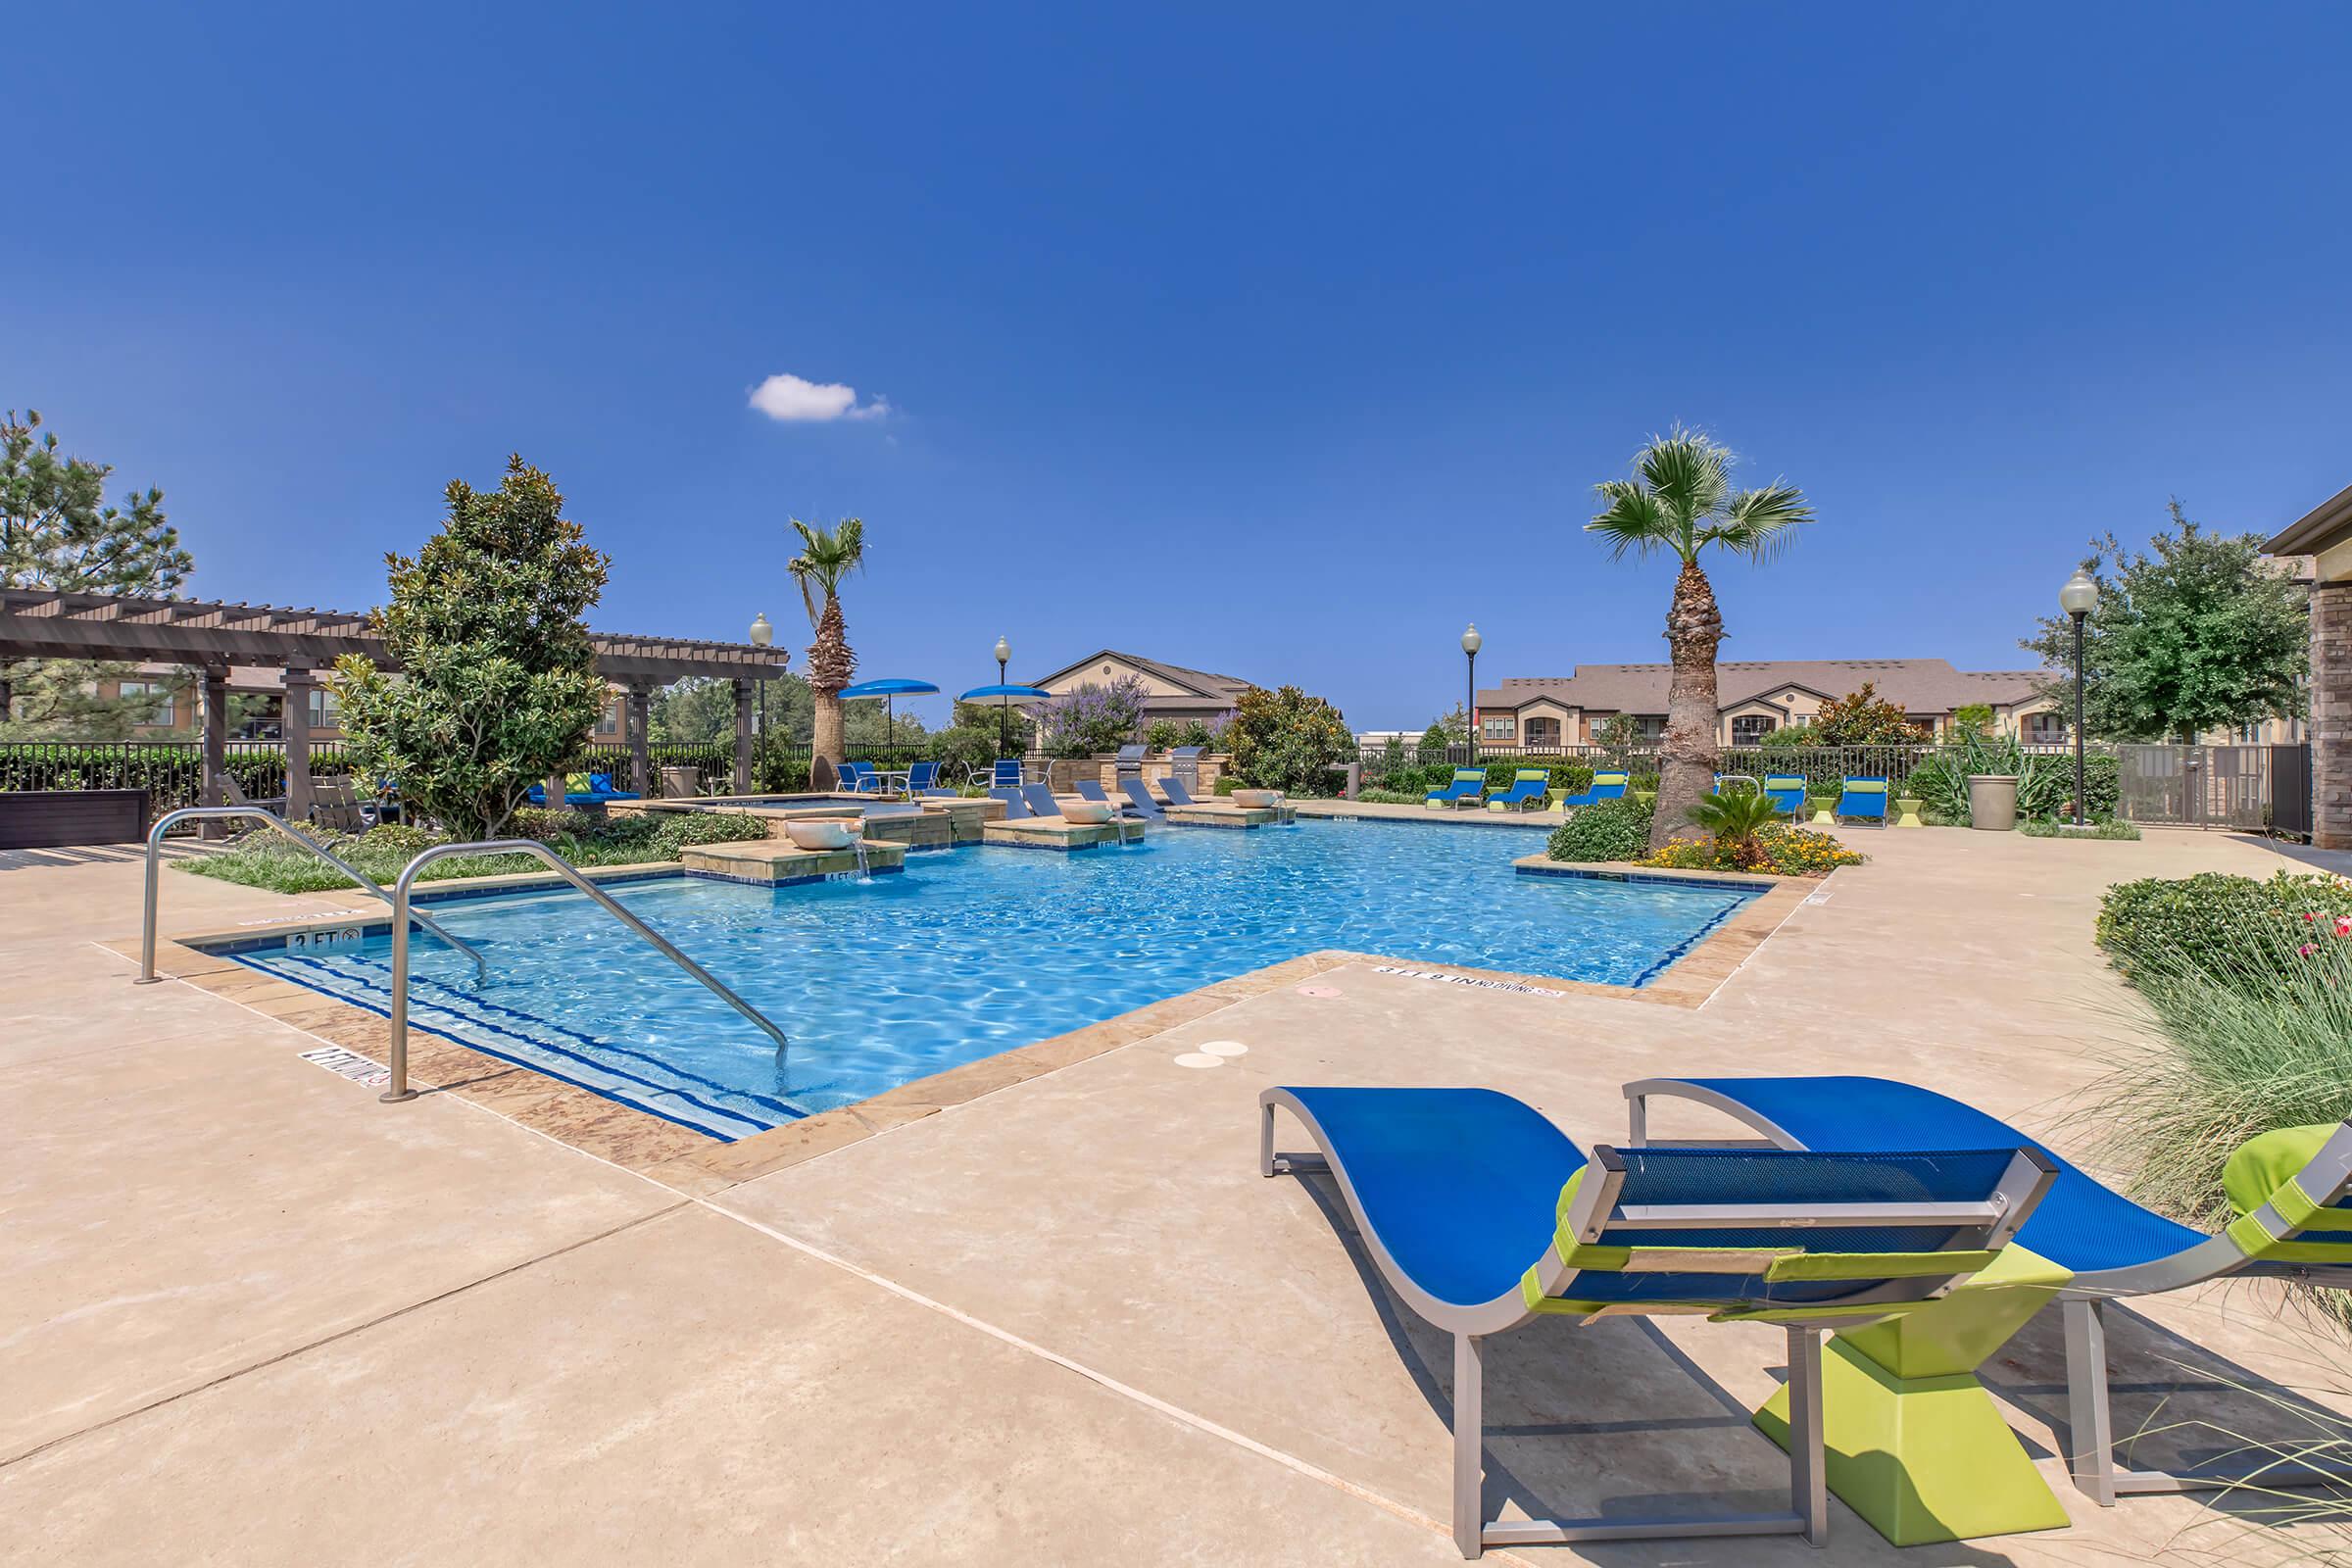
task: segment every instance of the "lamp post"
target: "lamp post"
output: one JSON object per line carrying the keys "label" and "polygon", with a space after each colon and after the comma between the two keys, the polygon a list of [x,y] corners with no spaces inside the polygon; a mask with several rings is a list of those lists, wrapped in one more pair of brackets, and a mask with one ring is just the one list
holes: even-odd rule
{"label": "lamp post", "polygon": [[2084,654],[2085,620],[2098,600],[2098,586],[2085,570],[2080,567],[2062,587],[2059,596],[2062,609],[2072,618],[2074,637],[2075,693],[2073,725],[2075,757],[2074,815],[2076,827],[2085,826],[2084,692]]}
{"label": "lamp post", "polygon": [[1460,639],[1460,645],[1466,656],[1468,670],[1466,711],[1470,762],[1474,764],[1478,761],[1478,723],[1475,702],[1475,660],[1483,644],[1483,640],[1474,623],[1470,623]]}
{"label": "lamp post", "polygon": [[[755,766],[754,789],[756,793],[760,786],[758,774],[761,771],[766,746],[766,719],[765,689],[767,682],[764,670],[757,682],[759,694],[758,752],[759,762]],[[773,625],[761,611],[750,626],[748,636],[753,645],[763,650],[771,646],[774,633]]]}
{"label": "lamp post", "polygon": [[[1007,639],[1001,634],[993,650],[996,661],[1000,666],[1000,686],[1006,684],[1006,671],[1010,651]],[[1009,750],[1009,697],[1001,697],[1001,754]]]}

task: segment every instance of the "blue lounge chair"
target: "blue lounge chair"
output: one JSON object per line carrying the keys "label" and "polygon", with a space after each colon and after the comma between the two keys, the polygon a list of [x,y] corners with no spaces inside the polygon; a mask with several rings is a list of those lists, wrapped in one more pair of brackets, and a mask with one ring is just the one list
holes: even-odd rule
{"label": "blue lounge chair", "polygon": [[1092,779],[1081,779],[1074,782],[1074,791],[1084,800],[1098,804],[1110,804],[1109,799],[1099,781]]}
{"label": "blue lounge chair", "polygon": [[1850,818],[1861,820],[1874,820],[1882,827],[1887,826],[1888,781],[1886,777],[1845,777],[1842,782],[1842,793],[1833,811],[1834,818],[1840,821]]}
{"label": "blue lounge chair", "polygon": [[1123,778],[1118,781],[1118,786],[1136,811],[1148,819],[1164,819],[1164,812],[1139,778]]}
{"label": "blue lounge chair", "polygon": [[[1740,1534],[1798,1534],[1818,1544],[1826,1528],[1821,1335],[1901,1316],[1991,1263],[2051,1178],[2031,1151],[2014,1145],[1963,1152],[1826,1155],[1747,1149],[1581,1150],[1535,1109],[1487,1089],[1270,1088],[1260,1095],[1260,1174],[1329,1170],[1386,1284],[1415,1312],[1453,1338],[1453,1536],[1467,1558],[1491,1545]],[[1602,1316],[1693,1312],[1786,1327],[1788,1347],[1792,1504],[1786,1512],[1722,1519],[1608,1517],[1583,1521],[1490,1522],[1482,1495],[1484,1339],[1549,1315],[1586,1323]],[[1276,1110],[1296,1116],[1322,1156],[1276,1153]]]}
{"label": "blue lounge chair", "polygon": [[1187,788],[1183,780],[1172,773],[1156,781],[1168,805],[1175,807],[1188,807],[1198,804]]}
{"label": "blue lounge chair", "polygon": [[1548,801],[1549,773],[1547,767],[1517,768],[1509,790],[1487,801],[1488,810],[1540,808]]}
{"label": "blue lounge chair", "polygon": [[1585,791],[1565,797],[1562,802],[1563,808],[1573,808],[1592,805],[1605,800],[1621,799],[1626,793],[1630,780],[1630,773],[1623,771],[1595,771],[1592,785]]}
{"label": "blue lounge chair", "polygon": [[[584,783],[584,788],[571,788],[568,782],[564,799],[568,807],[600,808],[612,801],[632,801],[642,798],[637,792],[621,791],[613,788],[612,775],[608,773],[569,774],[569,780]],[[527,798],[534,805],[545,805],[547,797],[544,784],[533,784],[527,792]]]}
{"label": "blue lounge chair", "polygon": [[1006,808],[1004,820],[1020,820],[1032,815],[1023,799],[1021,790],[1017,788],[992,788],[987,792],[990,798],[1003,802]]}
{"label": "blue lounge chair", "polygon": [[2078,1488],[2106,1507],[2121,1494],[2300,1485],[2345,1480],[2344,1467],[2293,1461],[2294,1440],[2273,1444],[2231,1435],[2225,1453],[2255,1462],[2234,1472],[2220,1468],[2171,1473],[2125,1468],[2115,1460],[2103,1306],[2112,1299],[2171,1291],[2230,1276],[2278,1277],[2352,1290],[2352,1120],[2332,1130],[2308,1129],[2292,1175],[2260,1184],[2271,1195],[2219,1236],[2211,1236],[2154,1213],[2113,1191],[2006,1124],[1958,1101],[1907,1083],[1866,1076],[1650,1079],[1628,1085],[1634,1144],[1644,1142],[1650,1099],[1691,1100],[1727,1113],[1782,1149],[1841,1152],[1868,1150],[1920,1151],[2013,1141],[2037,1152],[2057,1173],[2046,1200],[2017,1234],[2019,1244],[2072,1274],[2057,1296],[2065,1327],[2072,1473]]}
{"label": "blue lounge chair", "polygon": [[1766,775],[1762,781],[1763,791],[1773,802],[1777,809],[1787,814],[1793,820],[1801,820],[1807,804],[1807,781],[1802,775]]}
{"label": "blue lounge chair", "polygon": [[1428,807],[1449,808],[1465,802],[1475,804],[1483,798],[1486,774],[1483,768],[1466,767],[1455,769],[1450,783],[1445,789],[1428,792],[1425,803]]}
{"label": "blue lounge chair", "polygon": [[1039,817],[1058,817],[1062,814],[1060,807],[1048,784],[1027,784],[1020,789],[1019,794],[1032,814]]}

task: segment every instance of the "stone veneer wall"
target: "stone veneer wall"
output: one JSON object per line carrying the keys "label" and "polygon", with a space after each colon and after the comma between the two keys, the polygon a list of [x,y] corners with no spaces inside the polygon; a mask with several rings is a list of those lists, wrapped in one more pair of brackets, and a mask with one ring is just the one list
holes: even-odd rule
{"label": "stone veneer wall", "polygon": [[2352,851],[2352,580],[2316,585],[2312,598],[2312,629],[2311,732],[2313,748],[2315,847]]}

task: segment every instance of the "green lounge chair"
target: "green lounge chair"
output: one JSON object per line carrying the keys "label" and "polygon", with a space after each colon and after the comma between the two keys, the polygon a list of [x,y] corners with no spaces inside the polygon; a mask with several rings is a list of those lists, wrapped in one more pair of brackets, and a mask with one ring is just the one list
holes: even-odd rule
{"label": "green lounge chair", "polygon": [[1785,1150],[1922,1150],[2013,1139],[2036,1150],[2058,1172],[2048,1198],[2018,1235],[2018,1244],[2067,1272],[2057,1297],[2065,1328],[2072,1475],[2079,1489],[2106,1507],[2124,1494],[2246,1488],[2257,1496],[2272,1488],[2335,1483],[2352,1478],[2344,1465],[2313,1460],[2292,1438],[2269,1443],[2231,1435],[2221,1457],[2235,1464],[2174,1472],[2128,1468],[2116,1462],[2105,1347],[2104,1306],[2113,1300],[2181,1289],[2219,1278],[2269,1276],[2352,1291],[2352,1124],[2284,1130],[2256,1139],[2232,1155],[2224,1178],[2239,1219],[2216,1237],[2177,1223],[2123,1197],[1991,1116],[1942,1095],[1904,1082],[1862,1076],[1652,1079],[1627,1085],[1634,1144],[1643,1143],[1650,1099],[1687,1099],[1722,1111]]}
{"label": "green lounge chair", "polygon": [[1451,783],[1443,791],[1432,791],[1427,795],[1425,804],[1432,808],[1449,808],[1465,802],[1475,804],[1483,798],[1486,774],[1483,768],[1465,767],[1455,769]]}
{"label": "green lounge chair", "polygon": [[1486,807],[1490,810],[1542,808],[1548,800],[1549,770],[1544,767],[1523,768],[1515,770],[1512,786],[1507,791],[1489,800]]}
{"label": "green lounge chair", "polygon": [[[1489,1545],[1733,1535],[1798,1534],[1818,1544],[1827,1526],[1820,1337],[1827,1331],[1897,1320],[1991,1264],[2052,1178],[2031,1148],[1831,1156],[1753,1149],[1580,1150],[1532,1106],[1488,1089],[1269,1088],[1260,1095],[1260,1174],[1329,1170],[1373,1261],[1391,1289],[1416,1313],[1453,1337],[1453,1536],[1465,1558]],[[1490,1521],[1483,1497],[1482,1366],[1484,1339],[1537,1320],[1669,1313],[1784,1326],[1788,1341],[1791,1504],[1786,1512],[1702,1518]],[[1322,1154],[1276,1153],[1276,1110],[1296,1116]]]}

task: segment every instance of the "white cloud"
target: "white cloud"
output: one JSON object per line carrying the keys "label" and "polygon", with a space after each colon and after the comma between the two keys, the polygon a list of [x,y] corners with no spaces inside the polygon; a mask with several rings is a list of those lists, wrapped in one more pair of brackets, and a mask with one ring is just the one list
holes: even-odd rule
{"label": "white cloud", "polygon": [[859,406],[854,387],[841,383],[815,383],[791,373],[771,374],[750,393],[749,405],[773,419],[785,422],[826,422],[842,418],[870,420],[886,418],[892,411],[886,396],[879,395]]}

